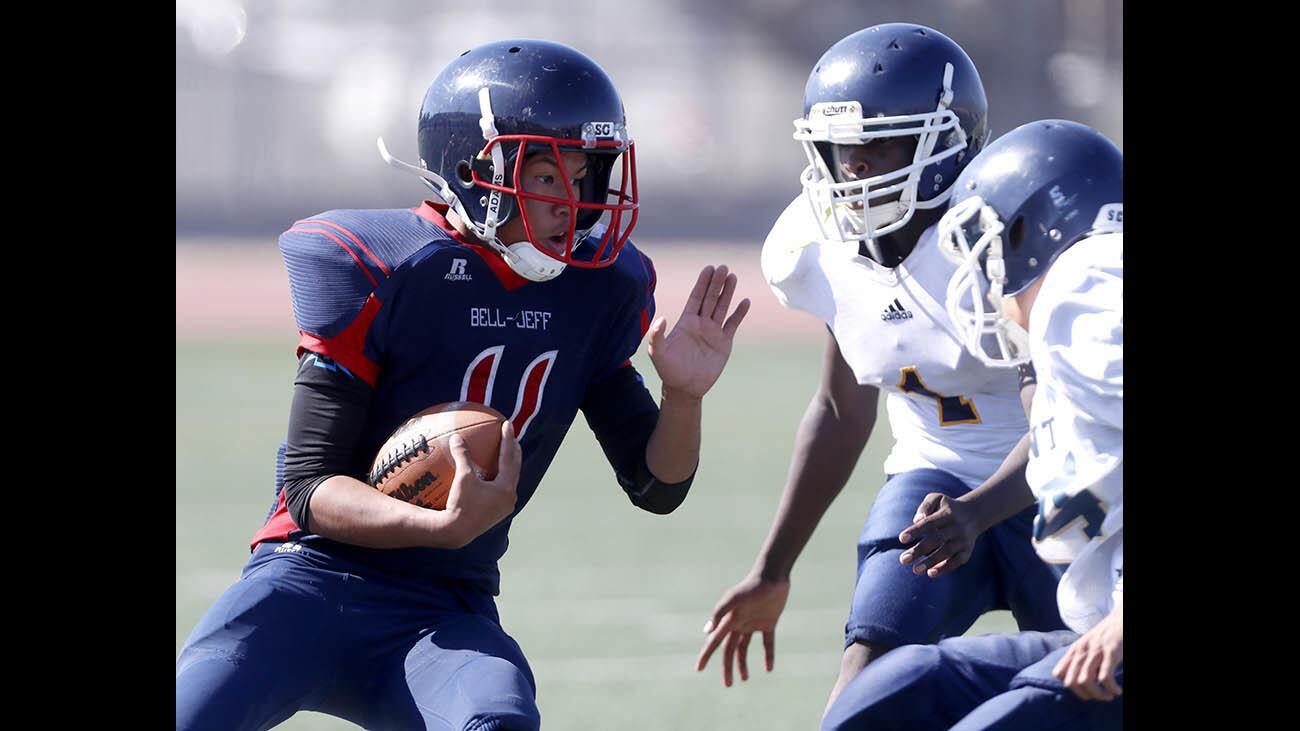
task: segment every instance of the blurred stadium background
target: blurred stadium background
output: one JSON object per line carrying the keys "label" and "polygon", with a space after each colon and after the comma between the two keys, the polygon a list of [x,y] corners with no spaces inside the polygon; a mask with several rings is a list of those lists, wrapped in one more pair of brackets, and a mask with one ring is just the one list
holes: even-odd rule
{"label": "blurred stadium background", "polygon": [[[570,0],[505,0],[482,6],[410,0],[358,3],[329,0],[178,0],[176,46],[177,487],[176,500],[176,650],[209,604],[236,578],[272,498],[273,453],[285,430],[296,336],[275,237],[296,219],[331,208],[398,207],[416,204],[425,188],[381,163],[373,141],[381,134],[398,157],[415,158],[415,122],[426,83],[454,56],[475,44],[503,37],[541,37],[574,45],[600,63],[620,86],[638,153],[643,209],[635,239],[659,267],[658,307],[673,320],[700,265],[726,262],[741,274],[740,294],[755,301],[725,375],[706,401],[704,459],[690,500],[667,519],[637,511],[621,495],[584,423],[576,422],[537,498],[515,523],[499,601],[504,625],[526,650],[537,677],[546,728],[707,729],[814,728],[836,671],[854,568],[854,541],[881,477],[880,463],[891,442],[883,419],[849,486],[835,503],[796,567],[791,601],[778,630],[776,672],[767,676],[753,652],[751,682],[723,689],[717,657],[701,676],[691,670],[708,614],[720,594],[747,571],[766,532],[782,488],[796,425],[817,382],[823,328],[809,317],[781,310],[762,283],[757,255],[767,228],[797,191],[802,152],[790,138],[808,70],[827,47],[854,29],[900,19],[936,27],[963,45],[978,66],[989,98],[994,136],[1035,118],[1062,117],[1093,125],[1123,148],[1123,6],[1121,0],[989,0],[830,2],[807,0],[738,0],[595,3]],[[346,729],[352,724],[307,712],[281,726],[286,729]],[[1013,630],[1007,612],[985,617],[971,632]],[[658,392],[645,349],[634,360]]]}

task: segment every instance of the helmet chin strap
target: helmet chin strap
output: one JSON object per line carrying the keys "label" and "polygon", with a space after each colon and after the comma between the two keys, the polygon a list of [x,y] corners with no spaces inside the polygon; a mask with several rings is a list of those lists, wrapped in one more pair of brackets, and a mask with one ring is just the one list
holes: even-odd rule
{"label": "helmet chin strap", "polygon": [[837,214],[841,228],[861,237],[859,240],[869,253],[871,258],[878,263],[884,264],[883,254],[879,246],[878,239],[873,233],[877,227],[884,227],[901,219],[906,212],[906,205],[898,201],[874,205],[869,204],[863,209],[854,209],[848,206],[838,206]]}
{"label": "helmet chin strap", "polygon": [[[564,269],[566,264],[545,255],[527,240],[506,245],[496,234],[498,227],[504,222],[497,219],[500,208],[501,192],[494,190],[490,192],[485,219],[480,236],[485,241],[500,255],[510,268],[522,277],[531,281],[540,282],[556,278]],[[479,101],[481,114],[480,125],[484,138],[489,143],[499,135],[491,107],[489,86],[479,89]],[[505,162],[501,145],[493,145],[491,151],[493,167],[493,184],[500,186],[504,183]],[[516,204],[522,208],[522,201]]]}
{"label": "helmet chin strap", "polygon": [[522,277],[531,281],[540,282],[551,280],[560,275],[566,267],[565,263],[551,258],[539,251],[531,242],[526,240],[514,243],[507,246],[495,238],[490,242],[493,249],[497,251],[511,268]]}

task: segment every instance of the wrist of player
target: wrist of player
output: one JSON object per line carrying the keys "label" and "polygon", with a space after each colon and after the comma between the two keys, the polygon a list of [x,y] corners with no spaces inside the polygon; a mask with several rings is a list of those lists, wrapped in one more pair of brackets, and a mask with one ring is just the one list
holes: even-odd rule
{"label": "wrist of player", "polygon": [[793,561],[779,561],[767,556],[761,556],[750,571],[750,576],[758,581],[769,583],[790,583],[793,566]]}
{"label": "wrist of player", "polygon": [[450,550],[456,550],[462,548],[474,539],[482,531],[474,532],[464,512],[450,505],[446,510],[431,510],[421,508],[420,520],[429,547]]}
{"label": "wrist of player", "polygon": [[669,403],[686,407],[699,407],[702,403],[704,393],[696,393],[688,387],[681,387],[663,383],[661,387],[661,405]]}
{"label": "wrist of player", "polygon": [[958,509],[964,508],[967,519],[967,524],[977,535],[983,533],[998,522],[999,518],[985,493],[981,493],[977,491],[973,491],[953,499],[953,503],[959,503]]}

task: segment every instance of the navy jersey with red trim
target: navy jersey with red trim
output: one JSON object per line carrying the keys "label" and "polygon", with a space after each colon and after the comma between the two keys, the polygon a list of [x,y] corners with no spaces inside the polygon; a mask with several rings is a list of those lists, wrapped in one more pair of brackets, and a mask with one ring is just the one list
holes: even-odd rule
{"label": "navy jersey with red trim", "polygon": [[[349,474],[364,481],[376,451],[395,428],[413,414],[435,404],[460,400],[484,402],[513,420],[524,454],[515,515],[529,502],[576,415],[589,386],[627,366],[654,316],[654,272],[651,260],[628,241],[614,265],[599,270],[570,267],[550,282],[528,282],[514,273],[491,250],[459,240],[436,207],[427,203],[415,209],[331,211],[297,223],[279,239],[289,274],[295,315],[301,334],[298,353],[308,350],[330,357],[372,386],[372,397],[364,428],[351,456]],[[299,530],[288,513],[282,494],[269,520],[251,541],[298,540],[347,558],[406,575],[469,580],[496,594],[499,580],[496,563],[504,553],[513,515],[458,551],[420,548],[381,550],[350,546]]]}

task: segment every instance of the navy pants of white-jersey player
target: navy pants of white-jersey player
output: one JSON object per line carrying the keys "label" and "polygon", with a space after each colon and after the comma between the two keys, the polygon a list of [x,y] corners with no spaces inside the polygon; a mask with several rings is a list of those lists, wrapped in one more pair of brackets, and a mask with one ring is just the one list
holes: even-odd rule
{"label": "navy pants of white-jersey player", "polygon": [[[984,731],[994,729],[1010,731],[1098,731],[1123,728],[1123,695],[1111,701],[1084,701],[1071,692],[1050,672],[1079,635],[1068,630],[1046,633],[1042,632],[950,638],[933,645],[910,645],[890,651],[865,668],[842,692],[823,720],[822,731],[940,731]],[[1117,672],[1117,682],[1123,687],[1122,666]]]}
{"label": "navy pants of white-jersey player", "polygon": [[266,729],[282,722],[301,709],[336,715],[366,728],[454,731],[525,731],[540,728],[534,677],[518,644],[502,630],[492,596],[456,581],[434,584],[385,574],[335,558],[328,558],[300,544],[263,543],[256,549],[238,581],[221,596],[193,630],[177,661],[177,729]]}
{"label": "navy pants of white-jersey player", "polygon": [[911,523],[926,493],[939,492],[955,498],[970,491],[966,484],[952,474],[936,469],[917,469],[889,476],[870,510],[858,543],[857,581],[845,633],[845,646],[860,642],[896,647],[908,644],[930,643],[965,633],[983,613],[1009,608],[1020,630],[1052,631],[1066,628],[1060,618],[1056,600],[1058,573],[1040,559],[1030,540],[1035,509],[1031,507],[994,526],[978,538],[967,564],[937,578],[914,574],[912,567],[898,562],[905,548],[897,538]]}

